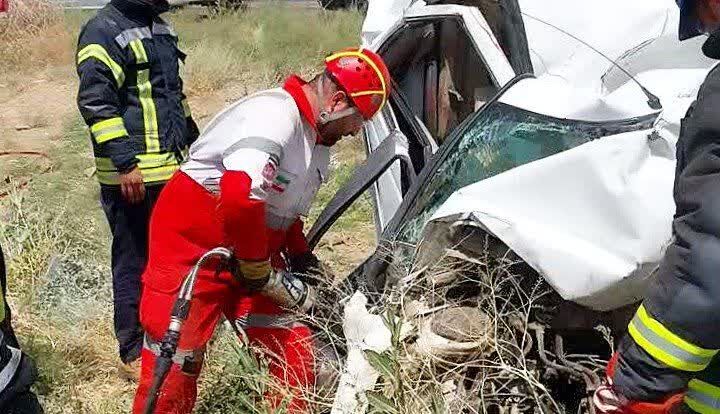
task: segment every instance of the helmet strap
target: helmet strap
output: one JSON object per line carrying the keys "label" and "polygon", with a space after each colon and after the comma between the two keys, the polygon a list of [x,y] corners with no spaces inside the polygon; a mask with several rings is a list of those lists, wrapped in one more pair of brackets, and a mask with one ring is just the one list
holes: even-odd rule
{"label": "helmet strap", "polygon": [[[341,111],[331,113],[326,110],[322,110],[319,115],[318,125],[324,125],[330,122],[350,116],[355,114],[359,111],[355,108],[351,107]],[[323,86],[324,78],[320,77],[317,83],[317,92],[318,98],[320,102],[324,102],[324,90]]]}

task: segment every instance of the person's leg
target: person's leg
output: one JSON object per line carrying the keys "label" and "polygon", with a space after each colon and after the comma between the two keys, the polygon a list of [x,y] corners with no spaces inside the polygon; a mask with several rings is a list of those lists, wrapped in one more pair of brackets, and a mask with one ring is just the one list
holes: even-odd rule
{"label": "person's leg", "polygon": [[7,376],[12,371],[12,378],[0,387],[0,412],[11,414],[41,414],[43,411],[36,396],[30,388],[37,378],[37,370],[32,360],[20,350],[19,344],[12,327],[10,309],[6,300],[7,284],[5,263],[2,250],[0,247],[0,303],[2,318],[0,322],[0,378],[4,372]]}
{"label": "person's leg", "polygon": [[18,350],[6,347],[0,354],[10,353],[10,359],[4,367],[5,368],[12,364],[13,354],[19,358],[17,367],[10,382],[0,392],[0,413],[15,414],[42,414],[43,410],[35,394],[31,391],[31,387],[37,378],[37,370],[33,362],[28,356],[23,354]]}
{"label": "person's leg", "polygon": [[3,413],[10,414],[42,414],[44,411],[41,406],[36,395],[28,389],[22,393],[15,396],[8,406],[3,408],[4,409]]}
{"label": "person's leg", "polygon": [[129,204],[124,201],[118,187],[102,186],[102,203],[113,235],[112,248],[112,259],[114,322],[116,337],[118,341],[120,357],[124,363],[129,363],[139,358],[143,342],[143,332],[139,322],[140,282],[141,275],[147,262],[149,223],[152,209],[162,188],[158,186],[147,186],[145,200],[137,205]]}
{"label": "person's leg", "polygon": [[311,393],[315,381],[313,340],[310,328],[296,321],[266,297],[259,295],[241,298],[225,311],[227,318],[246,333],[251,346],[256,347],[268,357],[270,373],[277,382],[275,391],[271,389],[267,397],[275,407],[287,403],[288,413],[303,413],[308,411],[307,397]]}
{"label": "person's leg", "polygon": [[[156,360],[158,355],[157,344],[162,341],[169,326],[171,313],[178,293],[185,278],[201,257],[211,249],[222,244],[222,234],[215,219],[216,201],[213,197],[184,174],[178,173],[165,187],[155,206],[150,225],[148,264],[142,276],[142,293],[140,305],[140,318],[149,345],[142,350],[142,371],[133,409],[133,413],[143,413],[152,385]],[[219,319],[221,307],[229,298],[231,275],[226,272],[216,273],[218,260],[207,261],[199,271],[188,316],[181,329],[177,357],[185,354],[188,358],[176,358],[160,391],[155,413],[190,413],[195,403],[197,378],[202,364],[201,356],[205,346],[210,339]]]}
{"label": "person's leg", "polygon": [[[221,314],[220,307],[224,293],[221,289],[203,290],[204,286],[199,286],[205,281],[199,280],[195,290],[200,290],[193,299],[189,316],[182,327],[178,349],[174,362],[162,386],[155,413],[178,414],[190,413],[195,403],[197,395],[197,379],[201,369],[206,344],[210,339]],[[158,291],[146,285],[143,290],[141,304],[141,321],[145,331],[145,342],[142,352],[142,366],[141,377],[135,398],[133,412],[138,414],[143,412],[154,377],[155,362],[159,352],[159,347],[170,322],[170,317],[177,294]]]}
{"label": "person's leg", "polygon": [[0,327],[5,337],[5,341],[7,345],[17,348],[19,348],[18,340],[12,327],[11,310],[9,304],[6,299],[7,295],[7,280],[5,259],[1,246],[0,249],[0,305],[4,308],[0,310],[0,314],[4,315],[4,319],[0,317]]}

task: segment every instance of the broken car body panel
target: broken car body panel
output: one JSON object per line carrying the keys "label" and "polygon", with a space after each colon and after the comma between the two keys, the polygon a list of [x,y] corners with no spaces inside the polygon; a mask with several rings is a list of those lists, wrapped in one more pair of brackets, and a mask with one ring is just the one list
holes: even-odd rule
{"label": "broken car body panel", "polygon": [[[472,223],[500,239],[551,283],[564,298],[601,311],[637,301],[670,239],[674,153],[680,121],[713,62],[700,54],[700,41],[679,43],[675,31],[678,14],[673,1],[642,0],[632,6],[617,0],[595,4],[578,4],[564,0],[538,3],[520,0],[530,57],[537,79],[522,81],[501,96],[506,110],[528,111],[563,122],[610,124],[645,117],[658,118],[653,125],[643,125],[632,131],[620,131],[523,162],[485,178],[481,174],[442,195],[445,204],[416,220],[418,237],[430,218],[425,241],[437,236],[430,234],[460,223]],[[392,130],[401,129],[409,139],[409,153],[418,173],[428,168],[414,153],[413,142],[424,134],[432,144],[415,144],[442,159],[442,150],[471,115],[489,102],[478,90],[479,86],[463,78],[487,75],[496,91],[505,86],[515,71],[495,36],[498,17],[485,18],[478,7],[466,5],[429,5],[424,2],[394,2],[396,15],[386,17],[383,28],[376,24],[371,47],[388,57],[399,97],[389,104],[384,116],[378,116],[365,128],[367,148],[372,152]],[[443,72],[442,65],[452,68],[452,54],[418,71],[418,61],[409,65],[401,59],[426,58],[421,52],[401,53],[406,47],[403,39],[441,38],[453,20],[456,28],[451,40],[461,35],[471,40],[479,72],[450,71],[451,82],[437,82],[433,105],[442,100],[443,91],[450,99],[449,109],[461,108],[446,123],[440,122],[442,111],[427,115],[428,77]],[[401,187],[402,175],[397,165],[373,184],[380,239],[395,240],[407,216],[414,190]],[[617,66],[624,68],[663,102],[661,113],[650,108],[640,87]],[[589,13],[614,24],[612,34],[605,25],[588,25],[573,17]],[[486,150],[482,157],[468,158],[477,172],[492,162],[492,155]],[[365,28],[375,23],[372,2]],[[417,186],[427,186],[421,173]],[[408,124],[415,124],[415,133],[408,132]]]}
{"label": "broken car body panel", "polygon": [[[641,82],[660,96],[665,107],[651,126],[624,133],[609,135],[515,167],[467,186],[452,188],[454,193],[430,218],[449,224],[458,220],[472,221],[501,240],[515,253],[544,277],[563,298],[599,311],[607,311],[641,300],[647,280],[655,271],[671,238],[671,225],[674,208],[672,197],[675,163],[675,146],[679,133],[679,124],[710,67],[696,70],[680,69],[674,72],[663,71],[661,76],[643,76]],[[500,101],[533,108],[535,101],[518,99],[547,89],[547,78],[524,80],[503,95]],[[603,115],[612,115],[630,99],[625,89],[637,86],[629,84],[595,101],[597,118],[602,115],[602,108],[616,108]],[[568,108],[546,100],[543,113],[553,113],[552,108],[564,118],[568,115]],[[522,135],[522,125],[507,133],[520,142],[528,138]],[[636,106],[625,110],[629,121],[644,111]],[[565,96],[558,87],[554,87],[555,96]],[[590,96],[587,105],[577,105],[581,108],[592,107]],[[517,157],[523,153],[518,149],[511,152]],[[609,121],[593,121],[602,126]],[[426,239],[437,237],[429,232]]]}

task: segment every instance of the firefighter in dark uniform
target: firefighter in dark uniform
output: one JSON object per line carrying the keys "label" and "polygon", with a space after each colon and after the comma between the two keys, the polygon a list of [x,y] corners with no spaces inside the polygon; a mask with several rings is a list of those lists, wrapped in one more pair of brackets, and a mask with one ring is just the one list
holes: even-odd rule
{"label": "firefighter in dark uniform", "polygon": [[178,39],[172,28],[158,16],[170,8],[166,0],[113,0],[83,26],[79,37],[76,62],[79,79],[78,107],[89,128],[95,157],[97,177],[101,186],[101,202],[113,235],[112,250],[112,266],[115,334],[119,343],[120,357],[132,378],[137,376],[135,361],[139,358],[143,343],[143,333],[138,319],[141,278],[147,257],[148,225],[151,211],[164,184],[178,168],[189,146],[199,135],[187,104],[179,71],[180,62],[186,58],[178,47]]}
{"label": "firefighter in dark uniform", "polygon": [[[720,414],[720,266],[720,67],[716,66],[709,74],[682,122],[677,149],[677,164],[674,193],[676,212],[673,224],[674,241],[669,247],[655,282],[629,325],[629,335],[623,340],[608,367],[608,382],[597,390],[594,403],[599,412],[636,414],[685,413]],[[684,40],[702,34],[710,34],[703,47],[703,54],[714,59],[720,59],[720,0],[677,0],[681,10],[680,39]]]}
{"label": "firefighter in dark uniform", "polygon": [[19,349],[19,345],[11,324],[11,317],[9,305],[5,299],[7,290],[6,279],[6,269],[2,250],[0,247],[0,413],[9,414],[41,414],[43,411],[36,396],[30,389],[37,377],[37,372],[32,360]]}

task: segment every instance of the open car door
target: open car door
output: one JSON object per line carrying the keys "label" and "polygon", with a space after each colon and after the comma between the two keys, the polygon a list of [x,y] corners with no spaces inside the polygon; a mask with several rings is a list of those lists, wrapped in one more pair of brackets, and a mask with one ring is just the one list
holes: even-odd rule
{"label": "open car door", "polygon": [[404,183],[404,187],[409,188],[416,176],[408,152],[407,138],[399,131],[393,131],[384,139],[379,147],[371,153],[366,161],[355,169],[352,176],[344,186],[338,190],[315,221],[307,236],[311,249],[315,248],[323,236],[343,213],[389,169],[394,165],[401,171],[403,177],[407,177],[412,182]]}
{"label": "open car door", "polygon": [[[441,147],[446,137],[465,119],[481,107],[496,94],[498,90],[515,76],[515,71],[492,29],[478,7],[450,4],[437,5],[416,3],[403,11],[402,17],[391,29],[380,35],[371,47],[381,55],[387,64],[393,78],[393,93],[385,110],[366,124],[364,131],[366,148],[370,154],[378,148],[391,131],[401,131],[408,139],[408,153],[415,173],[422,171],[431,155]],[[397,167],[393,167],[372,185],[377,229],[381,233],[401,203],[404,190],[402,183],[408,180]],[[514,4],[515,0],[505,0]]]}

